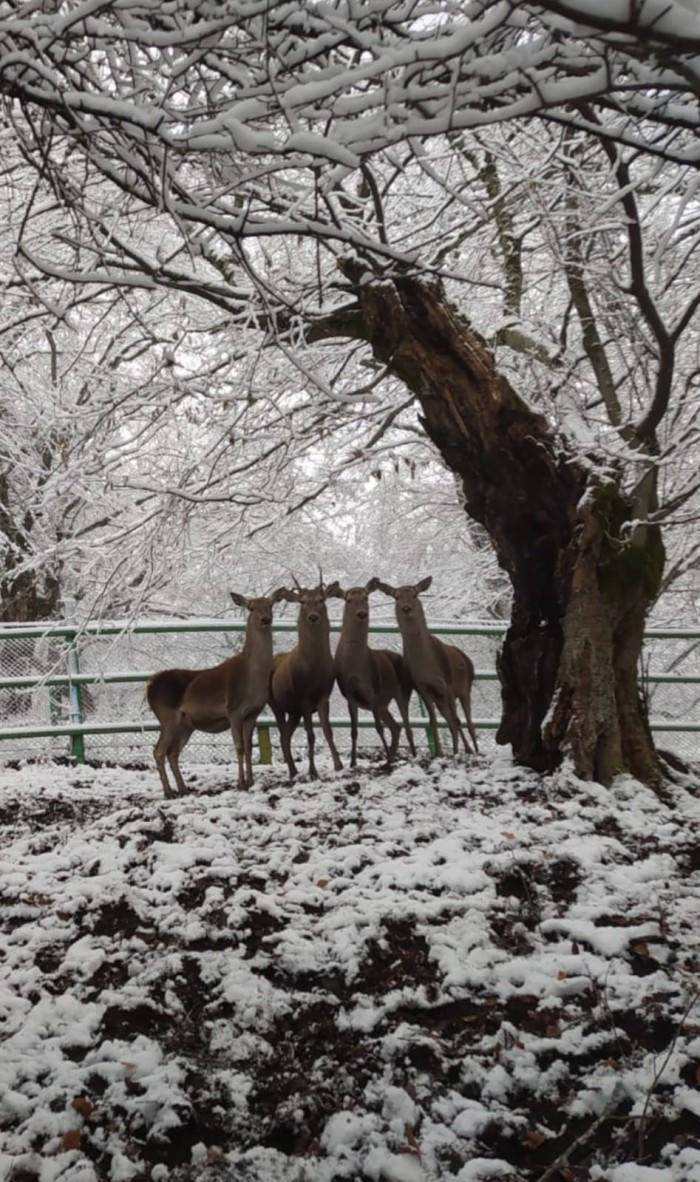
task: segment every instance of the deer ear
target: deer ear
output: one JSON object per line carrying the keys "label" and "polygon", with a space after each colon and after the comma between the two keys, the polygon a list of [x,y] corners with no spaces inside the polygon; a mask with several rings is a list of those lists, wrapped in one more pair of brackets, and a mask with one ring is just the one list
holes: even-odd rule
{"label": "deer ear", "polygon": [[345,598],[345,592],[340,587],[339,582],[335,581],[323,590],[323,596],[324,600],[331,597],[336,598]]}
{"label": "deer ear", "polygon": [[365,589],[368,594],[373,592],[375,590],[380,588],[380,584],[381,582],[378,577],[374,576],[366,583]]}
{"label": "deer ear", "polygon": [[431,585],[433,580],[431,576],[427,576],[415,585],[415,590],[419,593],[428,589]]}
{"label": "deer ear", "polygon": [[297,592],[281,587],[273,592],[270,598],[272,599],[273,603],[283,600],[290,602],[297,601],[298,597]]}
{"label": "deer ear", "polygon": [[238,606],[247,609],[249,606],[250,601],[247,597],[243,596],[236,592],[231,591],[230,595],[234,603]]}
{"label": "deer ear", "polygon": [[396,589],[390,585],[378,579],[372,581],[376,583],[374,589],[378,589],[388,596],[396,598]]}

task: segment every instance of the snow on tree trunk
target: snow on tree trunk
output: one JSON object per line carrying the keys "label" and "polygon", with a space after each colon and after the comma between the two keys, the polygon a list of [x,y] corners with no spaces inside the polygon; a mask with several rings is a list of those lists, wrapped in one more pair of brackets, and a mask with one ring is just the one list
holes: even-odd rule
{"label": "snow on tree trunk", "polygon": [[0,573],[0,623],[32,623],[49,619],[57,616],[60,603],[60,581],[52,576],[40,577],[35,570],[21,566],[28,555],[27,537],[32,525],[30,509],[11,509],[12,497],[6,471],[0,471],[0,539],[2,543],[2,569]]}
{"label": "snow on tree trunk", "polygon": [[353,285],[360,309],[357,333],[370,341],[375,355],[412,389],[421,405],[423,424],[445,462],[461,479],[467,513],[488,530],[499,562],[511,578],[514,594],[512,617],[499,662],[503,710],[497,741],[511,744],[517,761],[538,770],[551,770],[569,755],[579,775],[607,783],[624,769],[658,788],[662,775],[647,722],[637,674],[647,611],[659,588],[664,551],[656,528],[634,525],[625,495],[614,482],[602,483],[593,469],[586,468],[541,414],[530,408],[497,370],[490,350],[445,299],[440,287],[408,275],[376,276],[355,260],[345,259],[341,269]]}
{"label": "snow on tree trunk", "polygon": [[662,779],[638,683],[638,669],[647,614],[660,586],[665,556],[658,527],[632,525],[630,505],[614,482],[592,484],[588,497],[580,504],[575,542],[570,548],[575,560],[569,583],[567,609],[563,622],[564,642],[558,677],[556,700],[544,732],[545,746],[554,751],[569,750],[580,775],[607,783],[619,771],[627,769],[646,783],[658,785]]}

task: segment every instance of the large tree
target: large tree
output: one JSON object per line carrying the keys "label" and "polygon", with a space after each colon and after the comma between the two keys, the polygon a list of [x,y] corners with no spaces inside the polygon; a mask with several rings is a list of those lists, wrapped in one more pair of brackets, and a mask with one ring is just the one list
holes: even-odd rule
{"label": "large tree", "polygon": [[[487,530],[515,592],[513,614],[500,665],[504,710],[500,736],[523,762],[546,770],[570,753],[580,774],[607,781],[624,767],[654,785],[662,779],[636,681],[644,622],[664,577],[658,477],[669,454],[661,426],[686,414],[677,398],[679,345],[686,347],[699,302],[689,278],[697,240],[695,176],[700,19],[687,4],[648,0],[595,13],[584,0],[533,5],[497,0],[460,5],[369,0],[365,3],[167,5],[129,0],[119,5],[73,1],[57,9],[28,2],[3,12],[0,27],[0,75],[8,129],[38,178],[18,234],[17,272],[38,294],[54,278],[95,288],[170,288],[201,297],[222,310],[230,336],[257,331],[327,397],[338,396],[347,367],[308,366],[303,350],[323,341],[350,340],[373,355],[372,378],[342,395],[346,404],[365,403],[369,389],[391,375],[412,392],[426,432],[462,485],[466,510]],[[548,390],[594,388],[607,424],[582,447],[555,406],[516,386],[503,348],[557,373]],[[524,324],[523,251],[534,236],[557,257],[559,349]],[[552,149],[551,161],[538,165],[542,197],[526,225],[508,187],[524,187],[522,164],[493,157],[486,128],[504,124]],[[630,321],[638,320],[649,383],[636,381],[643,368],[612,347],[609,315],[591,278],[601,257],[601,228],[609,231],[611,293]],[[485,205],[501,270],[474,277],[466,241],[482,229]],[[505,292],[500,328],[488,339],[473,326],[475,297]],[[34,217],[45,220],[48,192],[55,201],[53,247],[34,241]],[[290,242],[315,243],[315,266],[303,268]],[[652,212],[658,220],[651,271],[644,236]],[[603,179],[596,195],[589,147]],[[359,351],[349,372],[367,363]],[[675,270],[676,306],[668,295]]]}

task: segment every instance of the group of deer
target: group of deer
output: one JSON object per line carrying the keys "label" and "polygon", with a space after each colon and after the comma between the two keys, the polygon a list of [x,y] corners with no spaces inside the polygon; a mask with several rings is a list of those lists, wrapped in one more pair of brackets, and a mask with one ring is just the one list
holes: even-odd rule
{"label": "group of deer", "polygon": [[[238,788],[252,785],[252,740],[255,723],[264,706],[269,703],[279,728],[281,748],[291,778],[298,774],[291,750],[292,737],[303,717],[307,735],[310,775],[315,778],[313,713],[317,713],[336,771],[342,767],[331,729],[329,700],[335,681],[348,702],[351,726],[351,767],[356,765],[359,708],[371,711],[389,763],[396,757],[401,727],[388,709],[394,700],[401,714],[411,755],[417,754],[408,717],[411,692],[416,689],[425,704],[438,755],[441,751],[436,716],[436,707],[448,723],[455,755],[460,737],[468,754],[471,750],[455,704],[461,701],[474,751],[478,750],[470,706],[474,664],[459,648],[444,643],[429,632],[419,595],[433,582],[430,576],[416,584],[395,588],[373,577],[365,586],[343,590],[337,582],[312,588],[279,588],[267,597],[250,598],[231,592],[234,603],[249,612],[242,651],[216,666],[203,670],[170,669],[155,674],[147,686],[147,699],[161,726],[153,753],[166,797],[174,796],[165,768],[167,759],[180,794],[188,792],[179,767],[179,756],[195,729],[213,734],[231,729],[238,759]],[[403,654],[368,647],[369,596],[375,589],[393,597],[403,642]],[[281,599],[298,603],[297,644],[290,652],[272,653],[272,610]],[[345,600],[341,632],[334,658],[330,646],[330,625],[326,603],[331,597]],[[388,745],[384,733],[385,724],[391,736]]]}

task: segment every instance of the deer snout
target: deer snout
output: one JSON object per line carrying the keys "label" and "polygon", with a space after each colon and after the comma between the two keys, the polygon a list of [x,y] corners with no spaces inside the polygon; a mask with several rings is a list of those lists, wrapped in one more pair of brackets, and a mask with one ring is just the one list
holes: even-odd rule
{"label": "deer snout", "polygon": [[267,614],[262,616],[260,621],[263,626],[270,626],[272,622],[272,614]]}
{"label": "deer snout", "polygon": [[310,623],[317,623],[319,619],[319,612],[309,612],[307,618]]}
{"label": "deer snout", "polygon": [[360,620],[365,620],[368,616],[368,609],[358,609],[356,612],[356,618]]}

